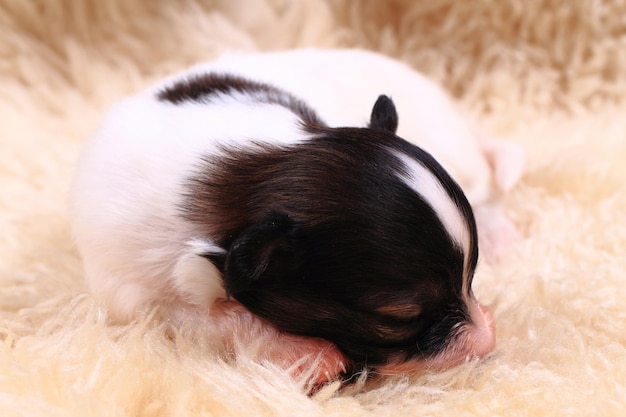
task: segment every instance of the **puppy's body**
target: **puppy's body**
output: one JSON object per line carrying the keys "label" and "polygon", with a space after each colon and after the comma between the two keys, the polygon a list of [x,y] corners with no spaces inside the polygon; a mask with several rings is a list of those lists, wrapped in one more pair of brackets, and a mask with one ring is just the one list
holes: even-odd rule
{"label": "puppy's body", "polygon": [[[441,87],[403,63],[372,52],[357,50],[298,50],[289,52],[261,53],[235,53],[223,55],[218,60],[191,68],[186,75],[215,71],[232,73],[279,87],[306,101],[330,127],[363,126],[368,122],[371,103],[381,94],[389,95],[396,105],[400,122],[396,134],[430,152],[460,185],[473,207],[479,226],[480,245],[487,259],[496,260],[517,238],[517,232],[504,213],[499,201],[502,194],[510,190],[517,182],[522,173],[524,158],[521,148],[514,143],[492,139],[459,109]],[[176,80],[181,75],[176,75],[166,82]]]}
{"label": "puppy's body", "polygon": [[78,167],[73,196],[74,229],[91,289],[105,296],[115,317],[126,319],[154,304],[181,321],[188,312],[206,312],[227,291],[253,312],[284,331],[332,340],[345,362],[370,363],[387,370],[455,363],[467,356],[481,356],[494,346],[491,318],[471,295],[471,281],[477,258],[477,237],[472,211],[460,188],[431,156],[394,135],[394,105],[380,98],[370,118],[371,106],[380,94],[390,94],[399,109],[398,134],[416,141],[432,152],[464,187],[476,208],[491,202],[494,182],[508,188],[518,173],[501,169],[477,141],[471,126],[440,89],[400,63],[363,51],[295,51],[285,53],[232,55],[172,77],[156,87],[115,105],[87,147]]}

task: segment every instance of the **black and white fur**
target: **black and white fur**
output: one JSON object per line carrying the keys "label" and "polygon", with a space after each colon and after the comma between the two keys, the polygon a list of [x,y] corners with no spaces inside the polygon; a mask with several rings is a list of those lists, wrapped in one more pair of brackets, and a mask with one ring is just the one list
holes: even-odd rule
{"label": "black and white fur", "polygon": [[[346,91],[327,91],[323,78],[302,77],[300,94],[289,88],[299,79],[297,59],[313,59],[321,69],[325,62],[340,71],[360,73],[360,65],[379,65],[381,71],[370,74],[380,85],[405,73],[406,68],[380,56],[359,51],[319,51],[300,51],[291,53],[244,55],[204,65],[173,77],[146,92],[115,104],[87,145],[77,170],[73,193],[73,226],[91,290],[104,295],[116,317],[124,320],[156,304],[169,312],[187,308],[206,312],[217,298],[233,297],[253,312],[284,331],[331,340],[351,361],[373,365],[451,355],[452,345],[482,345],[460,353],[477,355],[493,346],[493,336],[488,322],[470,290],[478,256],[478,237],[472,209],[463,191],[431,154],[396,135],[407,119],[398,116],[394,103],[398,90],[380,88],[367,102],[355,101],[350,96],[360,85],[348,82]],[[365,114],[362,124],[343,124],[341,114]],[[472,192],[488,195],[481,185]],[[449,126],[459,123],[453,113]],[[367,78],[362,88],[370,89]]]}

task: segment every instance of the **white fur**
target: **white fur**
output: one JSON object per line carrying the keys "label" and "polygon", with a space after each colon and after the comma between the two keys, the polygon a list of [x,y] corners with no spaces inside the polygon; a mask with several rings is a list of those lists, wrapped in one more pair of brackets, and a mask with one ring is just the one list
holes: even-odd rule
{"label": "white fur", "polygon": [[450,237],[464,254],[464,262],[465,282],[468,278],[467,273],[469,270],[469,259],[471,240],[468,224],[459,210],[457,206],[445,189],[443,185],[431,171],[414,159],[398,152],[392,152],[397,158],[401,160],[406,169],[406,173],[401,172],[397,173],[398,177],[425,200],[432,208],[448,233]]}
{"label": "white fur", "polygon": [[[291,112],[275,105],[255,103],[249,96],[224,96],[210,103],[183,103],[177,105],[158,101],[154,95],[164,87],[188,75],[213,70],[241,75],[278,86],[305,100],[331,126],[366,126],[375,99],[381,94],[392,96],[399,113],[399,135],[420,145],[433,154],[461,185],[475,208],[487,204],[494,194],[493,183],[504,189],[515,183],[521,172],[521,165],[512,163],[521,159],[501,141],[487,141],[456,108],[440,88],[404,64],[373,53],[355,50],[331,51],[300,50],[296,51],[259,54],[231,54],[169,78],[150,89],[113,106],[99,129],[89,141],[77,168],[72,197],[74,231],[90,287],[107,298],[115,317],[126,318],[156,302],[169,301],[186,303],[204,308],[216,297],[223,295],[218,271],[207,262],[199,262],[197,254],[219,249],[209,242],[205,248],[198,244],[195,227],[177,215],[177,206],[181,201],[182,181],[189,176],[202,155],[219,153],[219,146],[253,147],[251,140],[282,144],[294,144],[310,139],[298,129],[298,121]],[[452,236],[465,244],[465,237],[453,210],[434,188],[417,184],[414,176],[405,180],[427,195]]]}

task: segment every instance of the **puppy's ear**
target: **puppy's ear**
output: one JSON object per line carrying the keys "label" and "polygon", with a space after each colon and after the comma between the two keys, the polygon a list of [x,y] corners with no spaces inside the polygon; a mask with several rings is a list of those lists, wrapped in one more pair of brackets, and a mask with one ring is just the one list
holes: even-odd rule
{"label": "puppy's ear", "polygon": [[232,243],[224,261],[224,285],[228,295],[235,295],[240,292],[248,290],[269,280],[279,280],[285,277],[299,265],[303,252],[301,247],[299,223],[286,214],[273,212],[260,222],[251,226],[242,232]]}
{"label": "puppy's ear", "polygon": [[375,103],[371,113],[369,127],[373,129],[388,131],[395,134],[398,126],[398,117],[395,105],[391,99],[391,98],[385,95],[380,95]]}

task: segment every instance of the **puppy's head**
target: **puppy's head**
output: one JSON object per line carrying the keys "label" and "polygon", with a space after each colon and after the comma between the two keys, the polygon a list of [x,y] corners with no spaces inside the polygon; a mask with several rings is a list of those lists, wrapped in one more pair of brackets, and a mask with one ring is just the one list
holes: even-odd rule
{"label": "puppy's head", "polygon": [[488,314],[474,299],[471,286],[478,255],[476,228],[471,208],[460,188],[428,153],[396,136],[397,116],[392,101],[382,95],[375,104],[368,128],[346,128],[306,127],[315,139],[287,148],[261,147],[250,152],[238,151],[210,162],[212,168],[195,180],[195,196],[211,195],[211,202],[198,202],[190,212],[203,212],[222,220],[206,230],[227,250],[225,255],[206,255],[222,269],[226,291],[253,312],[287,332],[324,338],[336,344],[355,366],[366,364],[390,372],[424,366],[451,365],[469,356],[480,356],[493,348],[493,331]]}

